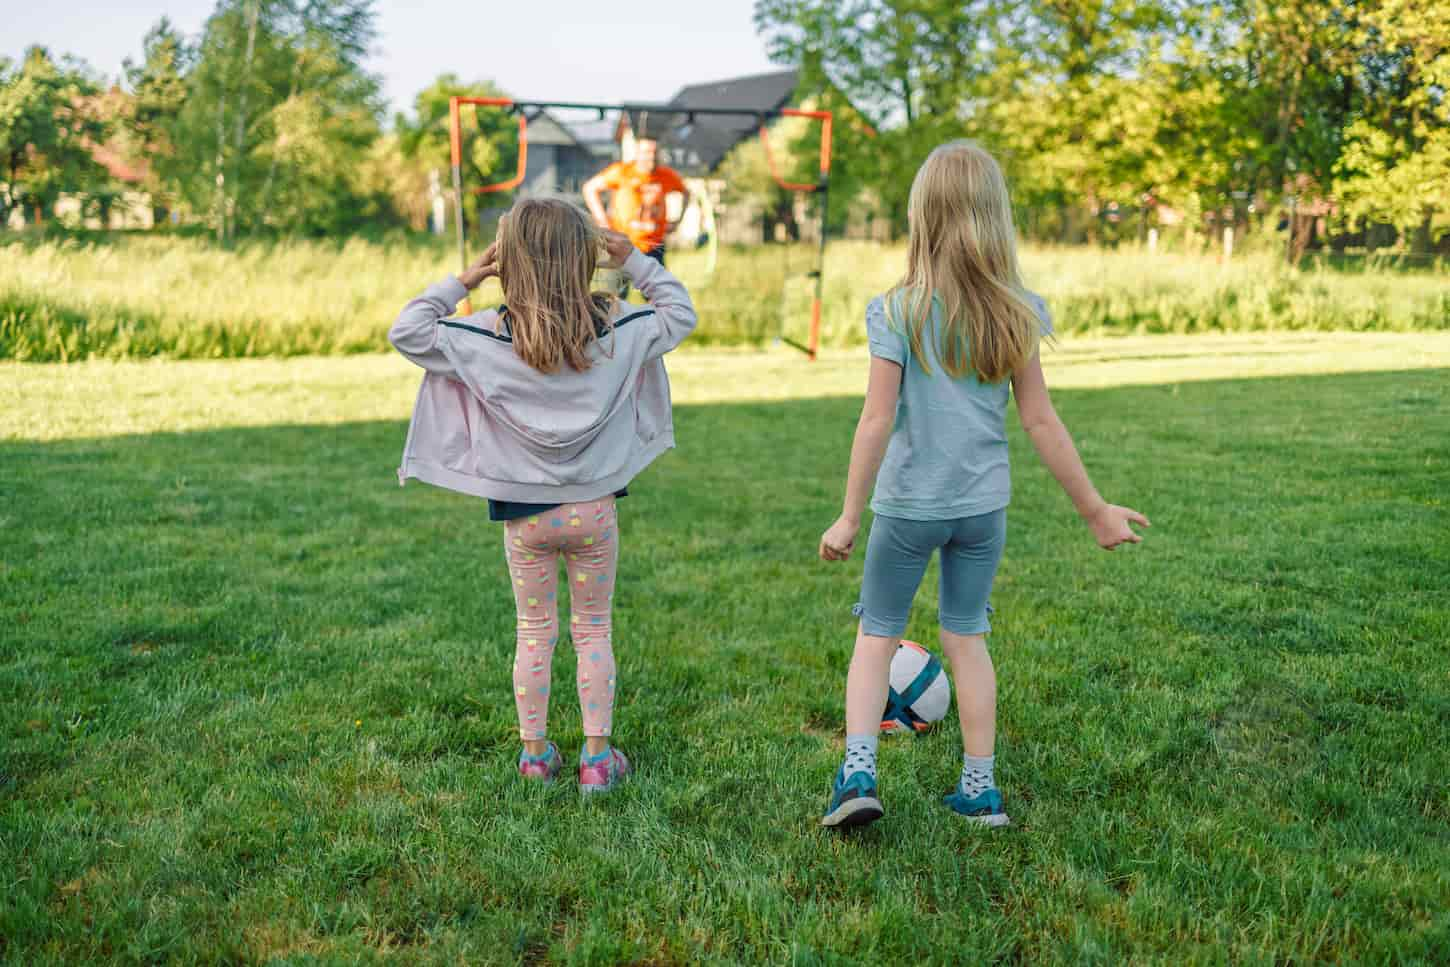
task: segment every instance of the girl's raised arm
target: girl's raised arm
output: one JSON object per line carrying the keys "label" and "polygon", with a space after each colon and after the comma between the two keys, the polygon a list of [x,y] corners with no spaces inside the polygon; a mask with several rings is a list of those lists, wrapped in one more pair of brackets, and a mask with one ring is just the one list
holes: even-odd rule
{"label": "girl's raised arm", "polygon": [[1101,548],[1112,550],[1121,543],[1140,543],[1142,538],[1129,527],[1129,521],[1150,527],[1148,519],[1136,510],[1107,503],[1093,486],[1067,429],[1056,413],[1048,393],[1039,354],[1035,354],[1012,375],[1012,388],[1021,421],[1039,456],[1072,500],[1077,511],[1092,530]]}
{"label": "girl's raised arm", "polygon": [[409,360],[429,371],[452,377],[456,371],[438,344],[442,334],[439,323],[453,312],[459,302],[483,281],[498,274],[496,244],[489,246],[474,264],[456,277],[450,277],[430,287],[420,296],[407,303],[391,327],[388,335],[390,343]]}
{"label": "girl's raised arm", "polygon": [[647,300],[654,313],[655,332],[647,351],[648,358],[656,358],[673,350],[694,330],[698,320],[692,301],[684,285],[671,273],[658,263],[637,251],[627,237],[620,233],[606,230],[603,234],[609,258],[603,267],[617,267],[623,269]]}

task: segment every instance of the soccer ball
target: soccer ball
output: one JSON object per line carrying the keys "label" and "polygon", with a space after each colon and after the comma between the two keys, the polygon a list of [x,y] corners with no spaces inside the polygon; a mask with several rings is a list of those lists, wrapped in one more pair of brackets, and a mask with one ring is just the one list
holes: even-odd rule
{"label": "soccer ball", "polygon": [[950,706],[951,690],[948,676],[938,658],[918,643],[903,639],[891,662],[889,679],[890,687],[881,727],[884,733],[922,733],[944,718]]}

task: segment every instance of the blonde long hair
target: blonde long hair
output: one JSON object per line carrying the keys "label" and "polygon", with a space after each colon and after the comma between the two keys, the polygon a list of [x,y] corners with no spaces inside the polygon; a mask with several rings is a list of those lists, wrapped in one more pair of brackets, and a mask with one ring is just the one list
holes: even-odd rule
{"label": "blonde long hair", "polygon": [[532,198],[519,201],[500,224],[497,253],[499,270],[515,352],[526,364],[543,373],[554,373],[563,363],[579,373],[591,367],[588,348],[609,330],[617,304],[617,297],[589,289],[603,242],[597,229],[580,208],[562,199]]}
{"label": "blonde long hair", "polygon": [[950,376],[959,378],[972,370],[982,382],[995,383],[1006,378],[1035,351],[1041,324],[1023,285],[1016,252],[1015,233],[1006,181],[994,157],[972,141],[958,140],[934,148],[915,176],[908,200],[909,241],[906,275],[887,293],[886,304],[889,323],[909,337],[911,351],[925,371],[931,372],[923,348],[924,332],[931,318],[934,298],[941,301],[942,313],[935,346],[937,358]]}

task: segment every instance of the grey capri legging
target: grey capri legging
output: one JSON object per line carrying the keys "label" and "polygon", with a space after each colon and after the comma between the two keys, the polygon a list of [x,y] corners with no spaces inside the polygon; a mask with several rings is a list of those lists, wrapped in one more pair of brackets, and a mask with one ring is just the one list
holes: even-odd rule
{"label": "grey capri legging", "polygon": [[957,635],[984,634],[991,630],[988,618],[990,592],[1006,539],[1006,508],[987,513],[949,520],[920,521],[876,515],[867,544],[860,601],[853,610],[861,618],[864,634],[882,637],[900,637],[906,629],[911,605],[933,551],[941,549],[939,620],[942,628]]}

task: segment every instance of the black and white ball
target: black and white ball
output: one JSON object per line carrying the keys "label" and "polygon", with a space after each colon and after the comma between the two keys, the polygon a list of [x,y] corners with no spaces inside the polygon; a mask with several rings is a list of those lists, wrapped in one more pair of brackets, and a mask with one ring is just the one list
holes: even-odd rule
{"label": "black and white ball", "polygon": [[945,717],[950,707],[951,691],[949,679],[939,659],[918,643],[903,639],[891,663],[888,699],[881,726],[883,733],[923,733]]}

